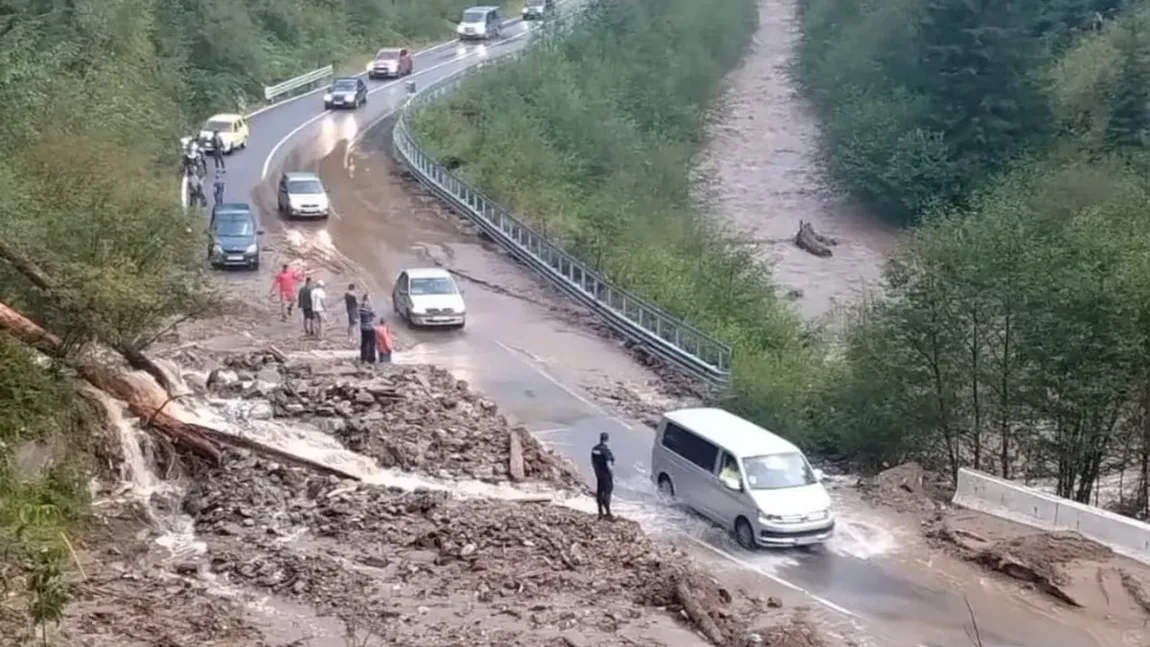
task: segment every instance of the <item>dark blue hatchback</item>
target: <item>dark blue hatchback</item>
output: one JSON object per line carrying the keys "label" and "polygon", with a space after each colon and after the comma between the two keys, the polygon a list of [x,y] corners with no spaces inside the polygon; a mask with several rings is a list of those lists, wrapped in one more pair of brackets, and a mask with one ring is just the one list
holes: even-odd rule
{"label": "dark blue hatchback", "polygon": [[259,227],[257,219],[250,205],[243,203],[225,203],[213,206],[210,224],[211,241],[207,257],[214,268],[232,267],[244,267],[255,270],[260,266],[260,238],[263,232]]}

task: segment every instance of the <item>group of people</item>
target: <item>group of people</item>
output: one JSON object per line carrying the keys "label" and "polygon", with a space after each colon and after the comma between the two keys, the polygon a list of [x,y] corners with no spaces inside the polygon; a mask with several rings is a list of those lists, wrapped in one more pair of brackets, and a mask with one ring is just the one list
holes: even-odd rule
{"label": "group of people", "polygon": [[[311,277],[304,277],[301,269],[284,264],[273,280],[272,293],[278,295],[281,305],[281,318],[286,321],[297,305],[301,313],[305,337],[322,338],[328,311],[327,295],[324,282],[320,280],[313,281]],[[349,284],[344,295],[344,302],[347,319],[347,333],[350,340],[354,340],[358,330],[360,346],[360,360],[365,363],[390,362],[394,347],[392,335],[385,321],[376,316],[367,292],[357,294],[355,284]],[[303,277],[303,286],[296,288]]]}
{"label": "group of people", "polygon": [[[281,316],[286,322],[297,304],[302,314],[304,333],[307,337],[322,338],[327,309],[327,296],[324,282],[303,276],[302,269],[285,264],[273,280],[272,292],[278,293],[281,304]],[[344,295],[344,303],[347,319],[347,332],[350,341],[359,332],[360,359],[364,364],[386,363],[391,361],[394,345],[391,333],[385,321],[376,314],[366,291],[357,294],[355,283],[348,285]],[[608,444],[609,434],[603,431],[599,436],[599,442],[591,449],[591,462],[596,480],[596,499],[599,519],[614,520],[611,503],[614,487],[614,470],[615,458]],[[296,288],[300,278],[304,278],[303,286]]]}
{"label": "group of people", "polygon": [[[189,206],[197,205],[207,207],[208,202],[204,191],[204,177],[206,173],[206,165],[199,143],[196,138],[189,138],[185,144],[184,159],[184,173],[187,179],[187,188],[189,200]],[[214,204],[222,204],[224,196],[224,188],[226,167],[223,156],[223,142],[219,132],[214,130],[212,138],[212,156],[214,161],[215,175],[213,184]]]}

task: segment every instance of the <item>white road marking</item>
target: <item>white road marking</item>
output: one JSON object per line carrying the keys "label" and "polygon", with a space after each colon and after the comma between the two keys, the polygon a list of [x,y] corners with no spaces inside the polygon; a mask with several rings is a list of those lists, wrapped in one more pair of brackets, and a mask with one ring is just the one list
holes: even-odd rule
{"label": "white road marking", "polygon": [[[263,107],[246,115],[249,120],[258,115],[275,108],[289,104],[299,99],[313,95],[325,90],[325,87],[320,87],[297,96],[275,103]],[[441,49],[458,44],[458,39],[441,43],[417,52],[412,55],[413,58]],[[353,75],[356,78],[367,75],[366,71]]]}
{"label": "white road marking", "polygon": [[578,400],[600,414],[617,422],[629,430],[633,429],[630,425],[618,419],[598,405],[561,382],[557,379],[533,364],[522,356],[522,352],[505,344],[501,341],[495,339],[495,343],[501,347],[521,362],[558,387],[565,392]]}
{"label": "white road marking", "polygon": [[859,619],[859,615],[839,605],[813,593],[796,584],[770,573],[722,549],[716,547],[698,538],[688,535],[683,535],[690,541],[712,552],[745,569],[753,571],[775,582],[793,590],[832,610],[852,618]]}
{"label": "white road marking", "polygon": [[[794,583],[770,573],[724,550],[711,545],[700,539],[684,534],[687,539],[738,566],[754,572],[794,591],[829,609],[858,620],[859,615]],[[631,430],[631,426],[606,412],[603,408],[583,396],[531,363],[516,351],[499,340],[495,340],[497,344],[531,369],[585,405]],[[261,180],[266,177],[271,160],[285,143],[305,128],[328,115],[326,111],[300,124],[275,145],[265,160],[261,174]],[[411,76],[417,76],[478,55],[473,52],[413,73]],[[251,114],[249,118],[272,108],[320,92],[321,88],[281,103],[266,107]],[[546,435],[563,431],[570,428],[557,428],[530,432],[534,435]],[[395,86],[404,79],[399,80],[374,88],[369,95]],[[451,45],[456,45],[458,41],[451,41],[417,53],[421,54]],[[395,113],[394,109],[386,115],[375,120],[360,132],[365,132],[377,123]],[[505,42],[513,41],[529,33],[525,31],[508,38]]]}
{"label": "white road marking", "polygon": [[[449,65],[455,64],[468,59],[479,57],[475,51],[471,53],[456,57],[426,68],[417,69],[410,75],[373,88],[367,95],[371,95],[396,86],[408,79],[420,76]],[[261,173],[261,181],[267,177],[271,162],[281,147],[301,131],[330,114],[331,110],[326,110],[300,124],[276,143],[269,153],[264,162]],[[530,32],[525,31],[507,38],[502,42],[511,42]],[[394,114],[393,109],[387,116]]]}

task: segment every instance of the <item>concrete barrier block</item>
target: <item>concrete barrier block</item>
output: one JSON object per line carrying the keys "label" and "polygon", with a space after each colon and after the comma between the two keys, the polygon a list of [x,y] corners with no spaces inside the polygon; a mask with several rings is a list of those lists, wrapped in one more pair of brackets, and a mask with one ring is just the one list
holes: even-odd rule
{"label": "concrete barrier block", "polygon": [[1116,552],[1150,565],[1150,525],[1104,510],[1040,492],[1016,483],[963,467],[959,473],[952,504],[1043,530],[1071,530],[1109,547]]}

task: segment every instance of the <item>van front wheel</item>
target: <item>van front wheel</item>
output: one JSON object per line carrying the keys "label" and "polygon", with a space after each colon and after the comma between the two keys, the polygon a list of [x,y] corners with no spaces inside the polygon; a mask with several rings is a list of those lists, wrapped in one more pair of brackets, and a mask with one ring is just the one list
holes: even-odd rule
{"label": "van front wheel", "polygon": [[735,527],[735,537],[738,544],[743,548],[747,550],[754,550],[757,546],[752,526],[745,518],[739,517],[736,522]]}
{"label": "van front wheel", "polygon": [[658,491],[661,497],[668,500],[673,499],[675,494],[673,485],[669,477],[664,474],[658,478]]}

